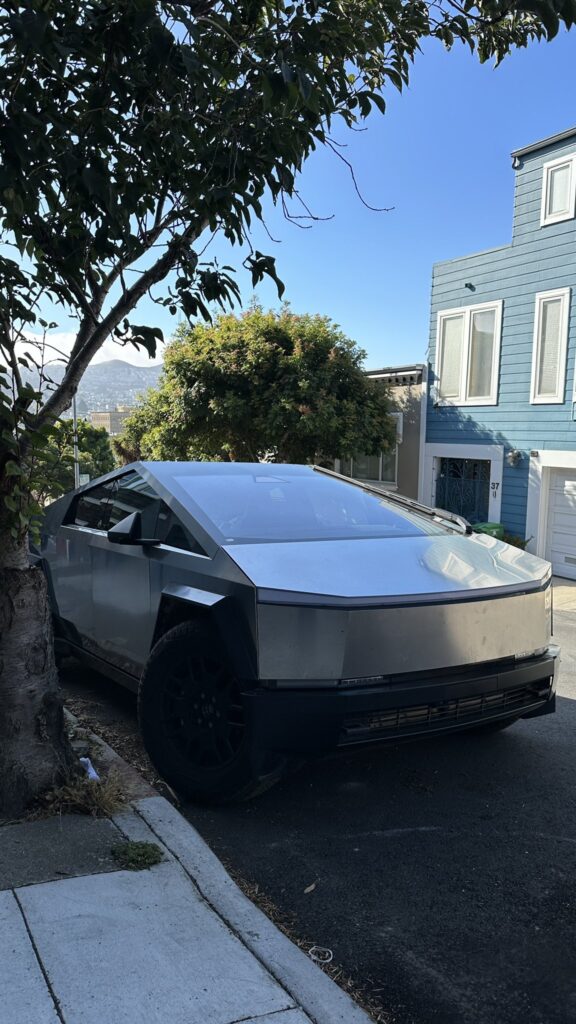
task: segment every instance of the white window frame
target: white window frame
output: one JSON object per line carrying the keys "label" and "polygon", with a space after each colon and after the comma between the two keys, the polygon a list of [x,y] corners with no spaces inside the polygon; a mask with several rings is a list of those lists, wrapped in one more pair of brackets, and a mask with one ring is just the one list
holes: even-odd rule
{"label": "white window frame", "polygon": [[382,451],[380,452],[379,477],[379,483],[390,488],[397,488],[398,484],[398,458],[399,446],[397,442],[392,452],[394,460],[394,476],[392,480],[385,480],[382,478],[383,472],[383,465],[384,455]]}
{"label": "white window frame", "polygon": [[[398,444],[396,444],[392,450],[394,458],[395,474],[393,480],[382,480],[383,454],[380,450],[378,457],[379,461],[378,478],[362,479],[355,477],[354,457],[350,457],[350,479],[358,479],[362,482],[367,483],[379,484],[390,489],[396,489],[398,485]],[[336,472],[342,472],[341,465],[343,460],[335,460],[335,466]]]}
{"label": "white window frame", "polygon": [[[551,225],[574,219],[576,211],[576,154],[571,154],[548,162],[543,165],[542,190],[540,225],[545,226]],[[567,212],[556,214],[547,215],[549,189],[553,170],[565,164],[570,165],[570,175],[569,204]]]}
{"label": "white window frame", "polygon": [[[438,311],[437,323],[435,372],[436,386],[436,403],[442,405],[465,406],[486,406],[498,404],[499,373],[502,325],[503,300],[496,300],[468,306]],[[468,398],[468,377],[470,357],[470,346],[472,318],[475,313],[495,310],[495,329],[491,381],[491,393],[487,396]],[[440,385],[442,330],[443,320],[457,315],[464,315],[463,340],[463,348],[461,365],[459,396],[445,397],[440,396]]]}
{"label": "white window frame", "polygon": [[[571,288],[561,288],[535,294],[534,330],[533,339],[530,404],[563,404],[565,395],[569,316]],[[558,385],[555,395],[539,396],[536,391],[538,378],[538,370],[540,347],[540,332],[543,302],[552,299],[560,299],[562,303],[560,322],[560,342],[558,368]]]}
{"label": "white window frame", "polygon": [[[396,490],[398,486],[398,460],[399,446],[402,442],[403,438],[403,411],[395,411],[388,414],[395,422],[396,430],[396,442],[393,449],[395,471],[393,480],[382,480],[383,457],[384,453],[381,450],[378,455],[379,460],[378,479],[360,481],[367,483],[376,483],[390,490]],[[336,472],[342,472],[342,465],[343,459],[336,459],[334,462]],[[350,456],[350,477],[355,479],[354,470],[354,456]]]}

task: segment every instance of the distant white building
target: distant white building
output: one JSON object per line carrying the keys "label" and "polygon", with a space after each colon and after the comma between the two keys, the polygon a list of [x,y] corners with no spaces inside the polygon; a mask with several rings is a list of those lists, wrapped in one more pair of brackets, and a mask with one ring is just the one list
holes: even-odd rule
{"label": "distant white building", "polygon": [[110,436],[116,436],[122,432],[124,421],[131,415],[134,410],[130,407],[118,407],[115,409],[90,412],[88,417],[91,424],[96,427],[102,427],[107,431]]}

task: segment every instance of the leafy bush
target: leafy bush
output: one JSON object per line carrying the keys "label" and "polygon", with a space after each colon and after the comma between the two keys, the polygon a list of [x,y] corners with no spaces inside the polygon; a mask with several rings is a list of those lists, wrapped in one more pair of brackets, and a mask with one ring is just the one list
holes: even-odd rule
{"label": "leafy bush", "polygon": [[505,532],[503,538],[504,542],[521,549],[525,549],[531,538],[524,539],[517,535]]}

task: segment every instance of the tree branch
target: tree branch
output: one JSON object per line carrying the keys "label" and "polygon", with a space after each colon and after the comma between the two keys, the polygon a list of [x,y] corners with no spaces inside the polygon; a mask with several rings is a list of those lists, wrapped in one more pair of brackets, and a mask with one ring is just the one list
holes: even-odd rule
{"label": "tree branch", "polygon": [[101,346],[119,324],[133,309],[150,288],[164,279],[177,262],[183,247],[198,238],[208,223],[202,223],[198,229],[191,226],[168,243],[166,252],[152,266],[142,273],[138,280],[127,290],[91,334],[83,339],[80,346],[76,340],[70,361],[62,382],[49,398],[39,413],[34,424],[36,428],[51,420],[55,420],[70,404],[85,370]]}
{"label": "tree branch", "polygon": [[[184,210],[174,208],[162,219],[157,221],[145,234],[145,238],[142,242],[141,249],[119,259],[105,279],[102,285],[104,289],[104,297],[108,294],[109,290],[127,268],[146,253],[163,233],[179,219],[183,216]],[[200,235],[206,225],[203,225],[196,237]]]}
{"label": "tree branch", "polygon": [[[131,264],[144,255],[161,234],[182,215],[182,211],[173,209],[161,220],[156,219],[156,223],[147,233],[146,242],[142,244],[141,252],[134,252],[119,259],[109,273],[93,292],[93,302],[90,316],[85,315],[81,323],[70,357],[70,364],[83,349],[97,329],[97,320],[100,315],[104,302],[114,284]],[[131,289],[124,289],[125,294]],[[205,228],[203,226],[198,234]]]}

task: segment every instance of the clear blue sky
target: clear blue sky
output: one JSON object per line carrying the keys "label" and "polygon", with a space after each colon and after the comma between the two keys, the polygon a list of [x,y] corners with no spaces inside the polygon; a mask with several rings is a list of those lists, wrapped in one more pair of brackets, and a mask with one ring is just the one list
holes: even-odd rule
{"label": "clear blue sky", "polygon": [[[275,253],[293,310],[326,313],[367,350],[369,367],[424,360],[426,351],[432,263],[509,242],[511,235],[514,179],[510,151],[576,124],[576,36],[575,32],[513,54],[498,68],[481,64],[461,46],[448,53],[440,45],[430,45],[415,63],[410,89],[400,95],[390,90],[386,116],[369,119],[366,133],[348,135],[346,155],[352,162],[364,196],[375,206],[395,207],[390,213],[370,213],[357,199],[346,168],[330,153],[317,154],[308,164],[301,182],[303,195],[317,214],[335,213],[334,221],[315,224],[311,231],[301,231],[276,216],[270,219],[271,232],[283,242],[264,249]],[[274,303],[273,288],[260,288],[259,295],[263,303]]]}
{"label": "clear blue sky", "polygon": [[[338,138],[347,143],[346,156],[353,164],[363,195],[372,205],[395,208],[389,213],[373,213],[357,199],[347,168],[329,152],[318,152],[309,160],[300,182],[301,192],[315,214],[335,217],[304,232],[286,221],[278,210],[270,209],[267,227],[280,244],[274,244],[259,230],[254,237],[254,246],[275,256],[293,311],[327,314],[367,351],[367,367],[425,360],[432,263],[507,243],[511,236],[513,185],[510,151],[576,125],[576,33],[575,29],[552,41],[517,51],[498,68],[481,64],[461,45],[448,54],[438,43],[429,44],[415,62],[410,88],[401,95],[390,89],[384,118],[375,111],[364,133],[339,133]],[[147,301],[140,304],[135,322],[160,325],[168,338],[175,322],[164,310]],[[242,260],[239,253],[216,241],[207,252],[237,266]],[[264,306],[278,305],[274,287],[264,283],[255,294]],[[248,303],[253,293],[248,273],[238,273],[244,301]],[[132,350],[118,350],[121,358],[133,359]]]}

